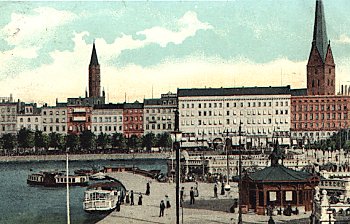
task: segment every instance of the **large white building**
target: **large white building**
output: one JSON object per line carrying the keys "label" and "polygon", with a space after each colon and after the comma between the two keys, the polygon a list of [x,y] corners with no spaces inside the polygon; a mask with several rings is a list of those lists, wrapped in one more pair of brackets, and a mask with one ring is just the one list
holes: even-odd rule
{"label": "large white building", "polygon": [[242,144],[249,148],[255,148],[265,146],[272,142],[272,136],[279,136],[280,144],[290,144],[289,136],[290,126],[290,98],[291,100],[290,85],[283,87],[258,87],[224,88],[178,89],[178,104],[180,115],[180,130],[183,132],[183,141],[197,141],[203,139],[209,142],[221,142],[227,134],[232,137],[233,145],[238,145],[239,140],[238,133],[240,123],[242,123],[244,137],[242,139]]}
{"label": "large white building", "polygon": [[144,130],[145,134],[150,133],[154,133],[155,135],[164,133],[165,132],[170,132],[174,130],[175,116],[175,112],[174,112],[177,107],[177,95],[170,92],[166,94],[162,94],[160,99],[144,99]]}
{"label": "large white building", "polygon": [[25,128],[32,131],[42,130],[42,124],[41,113],[39,108],[37,108],[36,104],[26,104],[22,105],[20,110],[18,114],[17,115],[17,131],[18,131],[23,128]]}
{"label": "large white building", "polygon": [[123,133],[123,104],[103,104],[99,105],[95,105],[92,112],[92,132],[97,135],[101,133],[110,134],[112,134],[116,132],[121,133]]}
{"label": "large white building", "polygon": [[42,132],[48,134],[54,132],[62,134],[67,134],[67,109],[66,105],[59,105],[55,106],[43,106],[42,109],[41,113],[42,123]]}

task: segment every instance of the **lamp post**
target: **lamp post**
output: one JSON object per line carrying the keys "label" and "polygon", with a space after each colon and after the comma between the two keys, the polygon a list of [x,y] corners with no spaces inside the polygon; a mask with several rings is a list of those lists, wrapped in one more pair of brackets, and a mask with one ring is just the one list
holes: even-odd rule
{"label": "lamp post", "polygon": [[176,178],[176,224],[179,224],[180,222],[180,147],[181,149],[180,142],[182,137],[182,133],[179,130],[179,113],[177,109],[175,111],[175,123],[174,132],[172,132],[173,142],[173,147],[176,153],[176,168],[175,172]]}
{"label": "lamp post", "polygon": [[242,201],[241,189],[242,187],[242,168],[241,153],[242,155],[241,146],[242,129],[241,125],[242,125],[241,121],[240,121],[238,133],[239,137],[239,184],[238,189],[239,205],[238,213],[239,211],[238,218],[238,224],[243,224],[242,217],[242,207],[241,209]]}

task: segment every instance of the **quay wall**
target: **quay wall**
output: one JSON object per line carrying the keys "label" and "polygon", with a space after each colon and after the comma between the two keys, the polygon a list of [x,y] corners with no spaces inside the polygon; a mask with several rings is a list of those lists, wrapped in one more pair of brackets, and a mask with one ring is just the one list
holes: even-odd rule
{"label": "quay wall", "polygon": [[[139,159],[165,159],[169,157],[169,153],[136,153],[134,154],[70,154],[69,156],[69,160],[72,161],[78,161],[97,160],[101,160],[122,159],[134,159],[132,158]],[[17,156],[0,156],[0,163],[13,162],[22,162],[45,161],[62,161],[66,160],[66,155],[64,154],[62,155],[39,155]]]}

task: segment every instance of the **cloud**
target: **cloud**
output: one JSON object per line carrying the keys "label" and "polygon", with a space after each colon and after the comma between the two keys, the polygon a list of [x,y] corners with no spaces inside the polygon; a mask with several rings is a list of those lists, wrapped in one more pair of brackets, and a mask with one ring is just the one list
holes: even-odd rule
{"label": "cloud", "polygon": [[[25,14],[12,13],[11,17],[11,21],[5,26],[1,29],[0,33],[1,37],[5,39],[9,45],[16,45],[29,46],[34,44],[38,45],[42,44],[42,41],[46,39],[52,38],[55,33],[56,28],[74,19],[76,15],[70,12],[66,11],[60,11],[53,8],[47,7],[41,7],[33,9],[34,14],[25,13]],[[40,37],[45,36],[45,39]]]}
{"label": "cloud", "polygon": [[189,37],[195,36],[196,32],[200,30],[204,30],[213,29],[213,26],[207,23],[203,23],[199,21],[195,12],[189,11],[183,17],[179,19],[177,23],[178,31],[174,31],[166,29],[162,27],[155,27],[141,31],[136,34],[140,35],[144,35],[145,37],[144,43],[158,43],[162,47],[166,47],[168,43],[180,44]]}
{"label": "cloud", "polygon": [[350,38],[349,36],[345,34],[341,34],[339,38],[340,39],[335,40],[336,43],[345,44],[350,44]]}

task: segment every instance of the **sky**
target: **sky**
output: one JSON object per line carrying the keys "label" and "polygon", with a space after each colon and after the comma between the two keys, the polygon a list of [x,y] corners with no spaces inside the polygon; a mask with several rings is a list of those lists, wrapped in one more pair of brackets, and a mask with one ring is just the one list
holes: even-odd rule
{"label": "sky", "polygon": [[[179,88],[194,88],[291,85],[292,88],[306,88],[306,65],[311,47],[314,20],[315,0],[229,0],[225,1],[76,1],[45,2],[31,1],[22,2],[0,1],[0,96],[8,96],[12,93],[14,98],[26,102],[47,103],[53,106],[57,97],[61,103],[69,97],[84,97],[88,82],[88,67],[90,60],[93,42],[95,41],[98,59],[101,67],[101,89],[105,88],[107,101],[113,103],[141,101],[145,98],[159,98],[161,93],[174,92]],[[339,84],[350,85],[350,5],[347,0],[323,0],[328,34],[336,64],[336,81],[339,89]]]}

